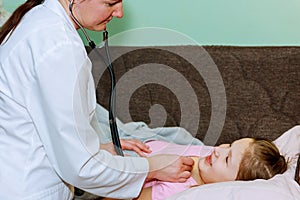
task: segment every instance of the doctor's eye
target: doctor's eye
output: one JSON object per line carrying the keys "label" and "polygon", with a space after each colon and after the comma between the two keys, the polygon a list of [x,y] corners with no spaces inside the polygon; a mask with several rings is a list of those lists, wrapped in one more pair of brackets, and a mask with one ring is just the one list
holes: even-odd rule
{"label": "doctor's eye", "polygon": [[117,4],[121,2],[122,2],[122,0],[119,0],[115,1],[111,1],[107,2],[107,5],[111,7],[112,7]]}

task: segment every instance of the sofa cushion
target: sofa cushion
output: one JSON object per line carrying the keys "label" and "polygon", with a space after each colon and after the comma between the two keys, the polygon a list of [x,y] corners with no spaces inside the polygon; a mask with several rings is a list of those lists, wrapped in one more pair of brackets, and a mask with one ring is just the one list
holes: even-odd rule
{"label": "sofa cushion", "polygon": [[[262,137],[273,140],[290,128],[300,123],[300,78],[300,47],[245,47],[211,46],[200,47],[190,46],[174,46],[170,47],[111,47],[112,58],[117,80],[120,85],[121,90],[117,90],[117,115],[123,122],[136,121],[144,121],[152,127],[161,126],[181,126],[185,128],[198,138],[204,140],[211,125],[215,125],[217,131],[221,130],[217,140],[210,142],[209,145],[227,143],[242,137]],[[217,67],[225,89],[225,97],[221,92],[219,98],[227,103],[225,109],[217,104],[212,106],[211,92],[208,87],[207,78],[202,76],[196,65],[203,65],[201,69],[205,71]],[[104,72],[105,67],[98,58],[92,59],[94,65],[93,72],[96,82],[97,101],[107,108],[110,88],[110,81],[107,71]],[[221,120],[212,121],[213,116],[213,106]],[[185,89],[180,81],[183,77],[190,86]],[[153,71],[153,76],[148,73],[141,73],[141,69]],[[208,62],[199,62],[203,58],[207,58]],[[222,122],[223,111],[226,121]],[[164,78],[155,79],[157,75]],[[214,77],[208,79],[214,81]],[[209,134],[214,133],[210,130]]]}

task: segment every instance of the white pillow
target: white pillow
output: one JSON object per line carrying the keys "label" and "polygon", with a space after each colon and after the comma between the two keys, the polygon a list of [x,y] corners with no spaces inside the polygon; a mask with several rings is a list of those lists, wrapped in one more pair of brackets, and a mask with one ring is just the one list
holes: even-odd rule
{"label": "white pillow", "polygon": [[300,200],[300,186],[294,181],[294,177],[297,159],[297,157],[300,152],[300,126],[296,126],[286,132],[274,141],[274,142],[279,149],[281,153],[290,159],[288,170],[283,174],[278,175],[268,180],[240,181],[224,182],[220,183],[208,184],[192,188],[181,193],[175,195],[167,199],[172,200],[176,199],[179,200],[191,200],[195,199],[216,200]]}
{"label": "white pillow", "polygon": [[274,141],[275,144],[278,148],[282,155],[283,155],[287,158],[289,162],[288,169],[285,173],[293,179],[295,174],[297,159],[299,155],[300,151],[300,126],[296,126],[294,127],[283,134],[278,138]]}

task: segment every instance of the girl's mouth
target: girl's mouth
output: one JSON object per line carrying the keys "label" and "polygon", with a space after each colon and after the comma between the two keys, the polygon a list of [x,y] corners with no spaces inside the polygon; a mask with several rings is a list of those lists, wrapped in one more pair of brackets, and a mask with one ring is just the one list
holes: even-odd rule
{"label": "girl's mouth", "polygon": [[209,156],[207,156],[205,160],[208,165],[212,165],[212,159],[210,154]]}

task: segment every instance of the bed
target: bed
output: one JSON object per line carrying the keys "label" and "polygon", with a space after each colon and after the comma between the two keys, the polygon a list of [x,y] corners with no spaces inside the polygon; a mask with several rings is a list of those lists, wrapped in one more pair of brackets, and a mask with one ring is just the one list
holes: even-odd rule
{"label": "bed", "polygon": [[[285,174],[276,176],[270,180],[258,180],[246,182],[227,182],[196,187],[175,196],[169,199],[198,199],[202,197],[208,199],[236,199],[240,200],[257,199],[289,200],[294,199],[300,199],[300,185],[295,180],[300,176],[295,172],[300,150],[300,95],[300,47],[267,47],[189,46],[152,47],[111,47],[111,52],[117,80],[117,116],[124,122],[140,121],[144,122],[151,128],[180,126],[187,130],[196,138],[208,145],[216,145],[233,141],[242,137],[261,137],[274,140],[283,154],[290,159],[289,169]],[[91,52],[90,57],[93,63],[93,74],[95,81],[97,102],[107,108],[110,86],[110,79],[101,60]]]}

